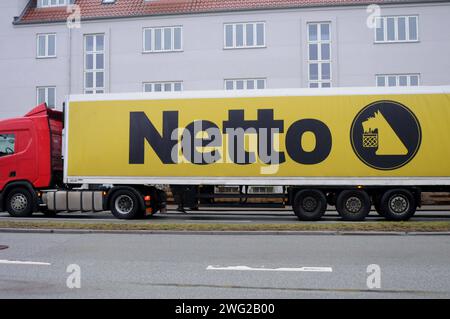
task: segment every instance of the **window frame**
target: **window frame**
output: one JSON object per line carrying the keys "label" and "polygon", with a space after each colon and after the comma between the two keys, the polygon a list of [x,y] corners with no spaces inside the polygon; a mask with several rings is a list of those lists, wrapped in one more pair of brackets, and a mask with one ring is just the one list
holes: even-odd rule
{"label": "window frame", "polygon": [[[332,54],[333,50],[332,45],[333,44],[332,37],[332,21],[311,21],[306,23],[307,51],[307,64],[308,84],[308,88],[331,88],[333,85]],[[311,40],[310,38],[309,29],[310,25],[317,25],[317,40]],[[329,64],[330,68],[329,72],[330,76],[329,79],[322,79],[322,68],[323,64]],[[326,24],[330,27],[328,28],[329,34],[329,40],[323,40],[322,37],[321,26]],[[323,59],[322,54],[322,44],[329,44],[329,59]],[[310,53],[310,45],[317,45],[317,60],[311,60]],[[311,80],[311,72],[310,67],[313,63],[317,65],[317,74],[318,76],[316,80]],[[328,85],[330,86],[324,86],[324,84]],[[318,87],[314,87],[315,84]]]}
{"label": "window frame", "polygon": [[[384,88],[395,87],[417,87],[421,86],[421,78],[420,73],[403,73],[401,74],[376,74],[375,77],[375,86],[378,87]],[[402,76],[406,76],[407,78],[407,85],[405,86],[400,86],[400,77]],[[388,78],[391,77],[395,77],[396,85],[394,86],[389,86],[388,83]],[[411,78],[414,76],[418,77],[417,78],[417,85],[411,85]],[[378,79],[380,78],[384,78],[384,81],[385,85],[383,86],[379,86],[378,83]]]}
{"label": "window frame", "polygon": [[[102,94],[106,93],[106,33],[93,33],[91,34],[84,34],[83,37],[83,94]],[[93,69],[86,69],[87,55],[89,54],[93,55]],[[93,51],[87,51],[87,39],[90,35],[94,37],[93,47]],[[97,67],[97,61],[96,57],[100,54],[104,55],[103,56],[103,69],[94,68],[94,66]],[[103,87],[96,86],[97,82],[97,73],[101,72],[103,73]],[[92,87],[88,89],[87,85],[86,76],[89,72],[93,74]],[[97,50],[97,36],[103,36],[103,50]]]}
{"label": "window frame", "polygon": [[[224,79],[224,90],[227,91],[250,91],[263,90],[267,89],[267,78],[263,78],[259,77],[260,78],[232,78]],[[244,85],[243,89],[237,89],[237,82],[239,81],[243,81]],[[259,81],[264,81],[264,88],[261,89],[257,87],[258,80]],[[253,81],[254,83],[254,88],[252,89],[248,89],[248,81]],[[227,82],[232,82],[233,84],[233,89],[229,90],[228,88],[227,90]]]}
{"label": "window frame", "polygon": [[[48,0],[48,4],[46,5],[44,5],[43,0],[38,0],[37,3],[36,7],[39,9],[42,8],[48,8],[61,7],[70,5],[74,3],[74,0],[55,0],[58,2],[55,4],[51,4],[51,0]],[[64,3],[62,4],[59,2],[63,1]]]}
{"label": "window frame", "polygon": [[[383,40],[377,40],[377,31],[378,29],[375,25],[374,32],[374,44],[399,43],[416,43],[420,41],[419,32],[420,28],[419,27],[419,15],[391,15],[387,16],[382,16],[374,18],[377,26],[378,20],[381,19],[383,23]],[[405,18],[405,40],[398,40],[398,18]],[[387,22],[388,18],[394,18],[394,40],[388,40],[388,35]],[[410,38],[410,30],[409,19],[413,17],[416,19],[416,39],[412,40]]]}
{"label": "window frame", "polygon": [[[36,58],[39,59],[46,59],[57,58],[57,34],[55,33],[40,33],[36,34]],[[54,55],[50,55],[48,54],[49,48],[49,36],[54,36],[55,42],[55,51]],[[45,37],[45,45],[44,50],[45,55],[39,55],[39,51],[40,47],[39,48],[40,41],[40,37]]]}
{"label": "window frame", "polygon": [[[56,86],[37,86],[36,89],[36,104],[38,105],[42,103],[42,102],[39,101],[39,90],[44,89],[45,95],[44,101],[46,104],[48,108],[52,109],[56,108],[56,104],[57,104],[56,100],[57,94],[56,90]],[[54,91],[54,105],[49,105],[48,101],[49,93],[49,89],[53,89]]]}
{"label": "window frame", "polygon": [[[223,43],[223,50],[250,49],[254,49],[267,48],[266,29],[266,21],[248,21],[246,22],[233,22],[227,23],[229,22],[223,24],[223,36],[224,34]],[[236,46],[236,25],[243,25],[243,46]],[[247,40],[247,30],[246,26],[249,24],[253,24],[253,40],[255,44],[250,46],[246,44]],[[258,45],[257,42],[258,36],[257,27],[258,23],[263,25],[263,45]],[[232,26],[232,42],[233,42],[232,46],[227,46],[227,26]]]}
{"label": "window frame", "polygon": [[[180,92],[184,91],[184,85],[183,81],[150,81],[148,82],[143,82],[142,87],[143,92],[146,93],[155,93],[174,92]],[[165,89],[161,91],[155,91],[154,88],[155,85],[161,85],[163,89],[165,84],[169,84],[171,85],[171,89],[170,91],[166,91]],[[176,91],[175,89],[175,85],[180,83],[181,89],[180,91]],[[146,85],[151,85],[152,89],[151,91],[146,91]]]}
{"label": "window frame", "polygon": [[[183,25],[174,25],[172,26],[166,26],[144,27],[142,30],[142,53],[146,54],[149,53],[159,53],[180,52],[184,52],[184,29]],[[171,49],[168,50],[164,49],[165,40],[164,31],[166,29],[171,29]],[[161,39],[161,50],[155,50],[155,30],[160,29],[162,35]],[[181,31],[180,32],[180,49],[175,49],[175,31],[178,27]],[[151,43],[150,50],[146,50],[146,31],[150,29],[151,35]]]}

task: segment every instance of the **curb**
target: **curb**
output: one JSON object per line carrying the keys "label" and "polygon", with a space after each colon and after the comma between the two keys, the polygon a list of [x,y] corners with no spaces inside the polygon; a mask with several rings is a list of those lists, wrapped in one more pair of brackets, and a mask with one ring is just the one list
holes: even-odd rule
{"label": "curb", "polygon": [[366,236],[450,236],[450,232],[399,232],[365,231],[182,231],[148,230],[100,230],[78,229],[36,229],[14,228],[0,228],[0,233],[17,233],[40,234],[130,234],[153,235],[273,235],[310,236],[314,235],[317,236]]}

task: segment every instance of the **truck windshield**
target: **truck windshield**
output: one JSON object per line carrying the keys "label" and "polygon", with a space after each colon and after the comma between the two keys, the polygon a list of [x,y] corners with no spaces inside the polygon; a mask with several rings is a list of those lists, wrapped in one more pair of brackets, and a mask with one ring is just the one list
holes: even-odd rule
{"label": "truck windshield", "polygon": [[8,155],[14,154],[15,148],[15,135],[13,134],[0,134],[0,157],[2,157]]}

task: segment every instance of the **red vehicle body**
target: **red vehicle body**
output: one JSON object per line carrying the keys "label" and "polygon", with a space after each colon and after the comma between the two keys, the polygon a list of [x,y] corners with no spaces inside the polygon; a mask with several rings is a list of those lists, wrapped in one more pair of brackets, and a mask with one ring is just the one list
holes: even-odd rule
{"label": "red vehicle body", "polygon": [[38,196],[36,190],[48,188],[57,185],[62,182],[63,166],[61,154],[62,142],[63,118],[62,112],[52,110],[47,108],[45,104],[41,104],[22,117],[0,121],[0,207],[3,211],[9,197],[17,195],[18,205],[30,196],[34,207],[28,207],[33,211],[38,210],[36,197]]}

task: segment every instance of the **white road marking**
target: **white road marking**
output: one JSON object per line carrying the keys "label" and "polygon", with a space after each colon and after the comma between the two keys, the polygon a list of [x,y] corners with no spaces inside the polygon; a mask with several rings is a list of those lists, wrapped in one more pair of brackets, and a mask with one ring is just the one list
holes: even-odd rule
{"label": "white road marking", "polygon": [[49,266],[52,264],[50,263],[42,262],[24,261],[16,261],[4,260],[0,260],[0,264],[4,264],[19,265],[30,265],[45,266]]}
{"label": "white road marking", "polygon": [[254,268],[246,266],[227,266],[229,267],[212,266],[211,265],[206,268],[206,270],[214,270],[237,271],[261,271],[284,272],[331,272],[333,271],[331,267],[310,267],[288,268]]}

